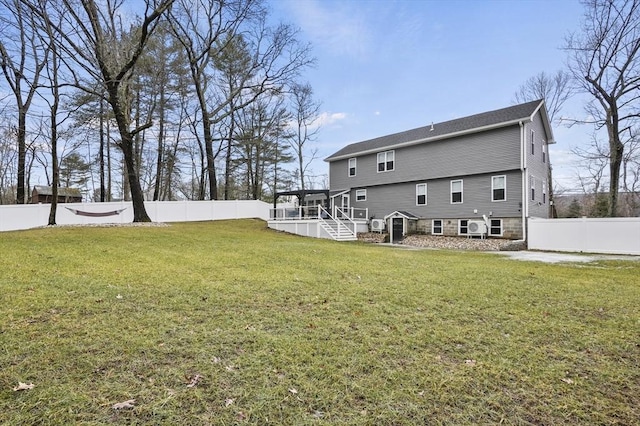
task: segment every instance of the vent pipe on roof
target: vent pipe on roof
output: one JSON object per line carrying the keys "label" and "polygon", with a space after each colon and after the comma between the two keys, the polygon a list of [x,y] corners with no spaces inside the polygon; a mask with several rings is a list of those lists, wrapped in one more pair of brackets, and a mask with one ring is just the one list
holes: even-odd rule
{"label": "vent pipe on roof", "polygon": [[434,126],[433,121],[431,124],[430,131],[433,131],[434,130]]}

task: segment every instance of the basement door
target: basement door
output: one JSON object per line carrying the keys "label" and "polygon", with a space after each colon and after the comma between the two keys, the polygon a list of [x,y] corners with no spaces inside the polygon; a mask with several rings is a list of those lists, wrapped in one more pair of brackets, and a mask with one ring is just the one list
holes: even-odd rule
{"label": "basement door", "polygon": [[395,217],[393,218],[392,219],[392,236],[391,234],[392,241],[390,242],[399,242],[403,239],[404,233],[404,219],[401,217]]}

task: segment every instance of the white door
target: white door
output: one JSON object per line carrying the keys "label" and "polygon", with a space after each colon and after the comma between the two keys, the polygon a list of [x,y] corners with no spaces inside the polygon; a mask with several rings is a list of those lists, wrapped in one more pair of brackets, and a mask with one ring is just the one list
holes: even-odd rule
{"label": "white door", "polygon": [[343,215],[348,217],[349,213],[350,203],[350,194],[346,193],[348,194],[343,194],[341,198],[341,207],[342,213],[341,217]]}

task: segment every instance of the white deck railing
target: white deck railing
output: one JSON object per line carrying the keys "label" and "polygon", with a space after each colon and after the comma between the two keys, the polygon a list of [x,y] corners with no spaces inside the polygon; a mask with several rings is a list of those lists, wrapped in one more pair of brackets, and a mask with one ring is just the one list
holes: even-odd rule
{"label": "white deck railing", "polygon": [[[304,220],[326,218],[329,212],[319,205],[315,206],[285,207],[272,208],[270,209],[269,220]],[[362,208],[354,208],[342,209],[338,207],[334,207],[332,216],[336,219],[342,219],[356,221],[368,221],[368,209]]]}

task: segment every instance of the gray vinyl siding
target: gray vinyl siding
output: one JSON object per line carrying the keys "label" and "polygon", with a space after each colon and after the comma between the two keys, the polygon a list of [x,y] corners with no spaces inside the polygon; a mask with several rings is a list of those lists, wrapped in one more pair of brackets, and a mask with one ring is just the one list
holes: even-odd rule
{"label": "gray vinyl siding", "polygon": [[[529,217],[537,217],[548,218],[549,214],[549,198],[548,189],[545,202],[543,204],[543,183],[548,180],[548,170],[549,166],[548,149],[547,145],[547,155],[546,162],[542,162],[542,144],[547,142],[549,138],[544,129],[540,113],[537,113],[532,122],[526,125],[526,162],[528,176],[533,177],[536,193],[536,199],[532,201],[530,195],[530,179],[527,179],[527,189],[528,187],[527,199],[529,211]],[[533,155],[531,153],[531,130],[534,130],[535,140],[535,151]]]}
{"label": "gray vinyl siding", "polygon": [[453,138],[446,139],[395,149],[395,162],[393,171],[377,172],[377,152],[360,156],[354,156],[357,160],[356,177],[348,177],[348,159],[339,160],[330,162],[330,189],[335,190],[421,180],[429,180],[456,176],[473,175],[520,168],[520,127],[516,125]]}
{"label": "gray vinyl siding", "polygon": [[[408,211],[422,218],[438,219],[482,217],[483,214],[498,218],[513,217],[521,217],[522,185],[520,170],[492,173],[479,175],[427,180],[367,187],[367,200],[362,202],[355,202],[355,191],[364,187],[353,188],[351,192],[352,207],[369,208],[369,217],[381,218],[397,210]],[[491,178],[498,175],[506,175],[506,201],[492,202]],[[463,179],[463,204],[451,204],[450,183],[452,179]],[[427,205],[416,205],[416,186],[420,183],[427,183]]]}

